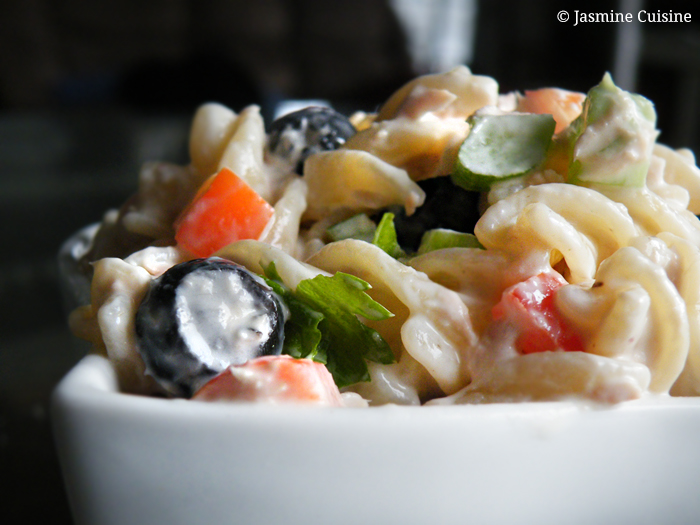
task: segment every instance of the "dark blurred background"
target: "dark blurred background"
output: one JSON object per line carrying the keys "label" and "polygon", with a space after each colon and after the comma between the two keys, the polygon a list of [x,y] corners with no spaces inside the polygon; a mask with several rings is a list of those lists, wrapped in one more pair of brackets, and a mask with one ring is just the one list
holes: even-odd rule
{"label": "dark blurred background", "polygon": [[[342,111],[374,110],[392,91],[417,74],[442,71],[463,62],[476,73],[495,76],[504,92],[552,85],[585,92],[610,70],[620,86],[641,93],[656,102],[662,141],[673,146],[700,147],[698,96],[700,89],[700,12],[695,1],[582,1],[577,2],[497,0],[257,0],[0,0],[0,244],[3,256],[0,265],[0,470],[3,481],[1,523],[72,523],[50,434],[48,398],[57,381],[83,354],[84,348],[71,339],[57,282],[56,254],[63,240],[79,228],[100,219],[107,208],[116,207],[135,190],[139,166],[148,159],[187,163],[186,141],[191,115],[200,103],[213,99],[238,110],[250,103],[258,103],[269,122],[279,101],[290,99],[325,99]],[[692,14],[691,24],[592,23],[573,27],[574,9],[590,12],[673,11]],[[557,21],[557,12],[567,8],[572,18],[567,24]]]}

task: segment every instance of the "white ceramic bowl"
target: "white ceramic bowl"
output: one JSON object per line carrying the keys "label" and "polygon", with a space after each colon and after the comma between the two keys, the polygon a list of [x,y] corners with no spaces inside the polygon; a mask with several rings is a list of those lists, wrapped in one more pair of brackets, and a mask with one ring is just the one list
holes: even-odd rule
{"label": "white ceramic bowl", "polygon": [[283,524],[287,525],[524,523],[551,524],[700,523],[700,399],[659,399],[599,409],[568,402],[436,407],[382,407],[363,409],[284,407],[209,403],[141,397],[118,393],[114,371],[108,361],[95,355],[84,358],[63,380],[54,392],[52,412],[55,434],[73,513],[78,524]]}

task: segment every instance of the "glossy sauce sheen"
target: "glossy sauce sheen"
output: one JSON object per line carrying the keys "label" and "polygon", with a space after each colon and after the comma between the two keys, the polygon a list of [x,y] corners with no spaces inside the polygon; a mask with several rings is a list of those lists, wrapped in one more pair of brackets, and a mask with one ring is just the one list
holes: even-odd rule
{"label": "glossy sauce sheen", "polygon": [[248,271],[232,263],[219,259],[192,261],[176,266],[154,281],[138,310],[136,321],[139,351],[151,375],[172,395],[188,397],[210,379],[231,365],[241,364],[258,356],[279,354],[282,348],[284,316],[283,309],[274,293]]}
{"label": "glossy sauce sheen", "polygon": [[288,163],[289,167],[297,173],[302,175],[304,161],[312,154],[324,151],[334,150],[346,142],[346,140],[355,134],[356,130],[346,117],[331,108],[312,106],[285,115],[272,122],[268,142],[268,146],[270,153],[284,163]]}
{"label": "glossy sauce sheen", "polygon": [[[257,355],[261,345],[270,338],[273,328],[266,306],[261,299],[247,292],[239,275],[233,272],[206,272],[212,275],[206,275],[202,272],[193,272],[184,277],[179,286],[175,300],[176,314],[179,324],[181,337],[202,363],[215,370],[221,370],[230,364],[240,364]],[[237,348],[236,354],[232,360],[230,348]]]}

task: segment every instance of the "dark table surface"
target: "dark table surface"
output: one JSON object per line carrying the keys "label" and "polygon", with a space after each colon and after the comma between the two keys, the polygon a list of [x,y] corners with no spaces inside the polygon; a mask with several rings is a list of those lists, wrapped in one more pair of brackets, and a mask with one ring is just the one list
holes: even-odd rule
{"label": "dark table surface", "polygon": [[82,226],[99,220],[107,209],[116,207],[136,189],[139,166],[148,160],[164,160],[179,163],[187,161],[186,144],[190,115],[146,115],[113,111],[47,113],[0,114],[0,238],[3,256],[0,262],[0,472],[3,478],[3,523],[72,523],[51,432],[49,409],[50,394],[58,381],[85,353],[85,346],[72,337],[67,327],[65,310],[59,289],[56,254],[63,241]]}

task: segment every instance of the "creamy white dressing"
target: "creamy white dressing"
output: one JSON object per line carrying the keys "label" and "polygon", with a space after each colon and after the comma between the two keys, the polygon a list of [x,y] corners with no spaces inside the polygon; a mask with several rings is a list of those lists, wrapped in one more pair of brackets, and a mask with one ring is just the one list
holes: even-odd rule
{"label": "creamy white dressing", "polygon": [[301,120],[301,124],[298,129],[290,125],[285,128],[279,135],[279,141],[275,149],[280,155],[288,159],[288,169],[293,170],[300,159],[304,148],[306,145],[306,129],[309,121],[305,118]]}
{"label": "creamy white dressing", "polygon": [[574,146],[573,160],[581,163],[582,172],[578,176],[590,182],[610,183],[611,174],[619,173],[631,165],[641,162],[648,162],[658,133],[653,122],[641,117],[637,105],[631,96],[615,96],[615,109],[609,112],[602,118],[588,124]]}
{"label": "creamy white dressing", "polygon": [[261,344],[268,339],[273,330],[268,313],[263,303],[246,290],[237,272],[222,271],[220,272],[193,272],[185,276],[178,287],[175,302],[176,313],[179,323],[180,334],[192,353],[197,356],[198,361],[219,372],[231,364],[239,364],[255,356]]}
{"label": "creamy white dressing", "polygon": [[[261,157],[266,138],[259,113],[253,108],[238,115],[214,105],[203,110],[192,127],[193,169],[172,170],[161,165],[144,173],[140,205],[121,221],[132,230],[160,237],[168,232],[177,206],[170,198],[225,163],[275,206],[275,219],[263,236],[269,244],[246,240],[224,248],[225,256],[261,274],[261,266],[274,262],[284,282],[293,290],[300,280],[325,272],[346,271],[365,279],[374,287],[370,293],[397,315],[374,326],[390,344],[400,362],[392,365],[368,364],[374,380],[350,387],[375,403],[415,403],[452,393],[441,402],[507,401],[580,397],[616,402],[654,392],[666,392],[677,378],[676,393],[700,395],[700,223],[691,212],[700,212],[700,173],[691,155],[655,145],[657,131],[631,98],[623,96],[613,110],[585,127],[572,152],[587,182],[622,182],[608,177],[651,162],[644,187],[585,188],[564,183],[563,175],[547,169],[494,186],[483,204],[489,205],[475,231],[486,250],[456,249],[427,254],[411,262],[412,271],[380,250],[355,240],[324,246],[323,233],[338,217],[400,203],[410,212],[425,199],[415,181],[451,172],[457,150],[469,131],[466,118],[476,110],[499,112],[514,110],[513,97],[498,97],[495,81],[474,76],[464,67],[442,76],[429,76],[401,90],[338,151],[311,155],[302,179],[292,172],[305,146],[308,121],[282,131],[278,150],[288,152],[288,159]],[[113,361],[125,391],[146,392],[153,390],[135,349],[134,312],[151,279],[185,256],[174,249],[150,248],[125,259],[102,260],[95,265],[92,304],[79,312],[73,325]],[[191,274],[183,279],[176,303],[183,338],[201,361],[216,371],[229,365],[226,349],[237,348],[251,356],[273,329],[261,302],[244,290],[236,273],[224,272],[211,283],[211,275]],[[584,336],[587,352],[546,352],[524,356],[516,350],[517,327],[493,320],[491,310],[508,287],[554,267],[570,282],[556,292],[556,310]],[[320,250],[307,260],[300,255]],[[296,247],[308,240],[305,252]]]}

